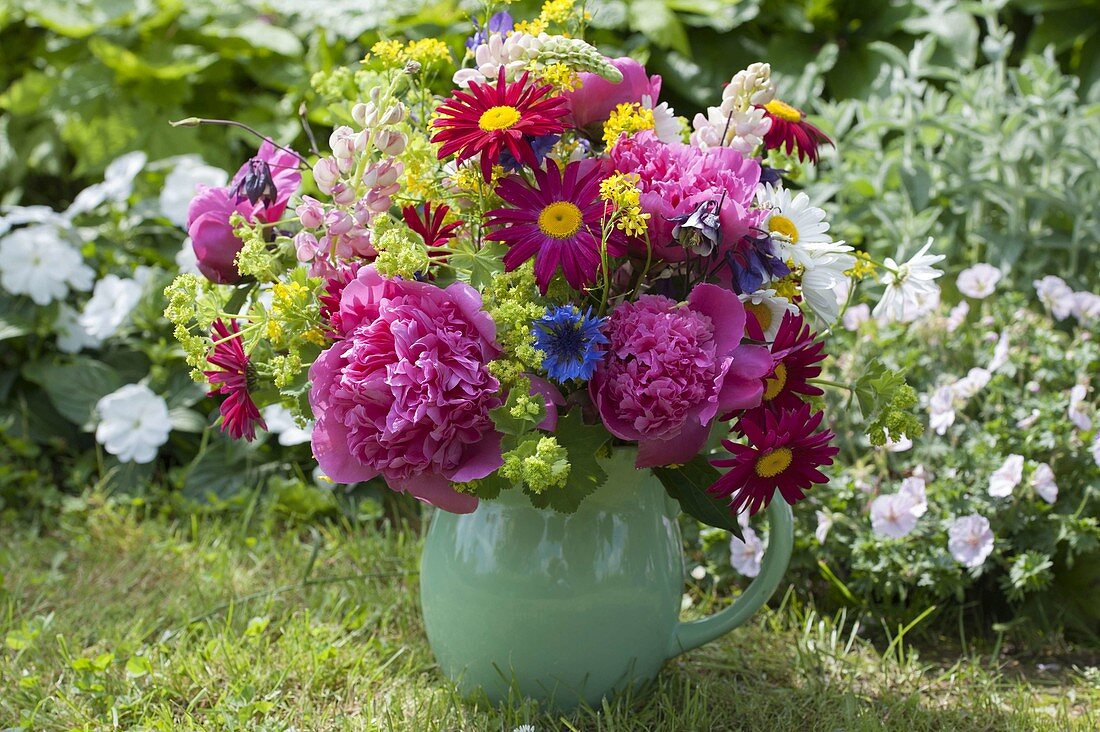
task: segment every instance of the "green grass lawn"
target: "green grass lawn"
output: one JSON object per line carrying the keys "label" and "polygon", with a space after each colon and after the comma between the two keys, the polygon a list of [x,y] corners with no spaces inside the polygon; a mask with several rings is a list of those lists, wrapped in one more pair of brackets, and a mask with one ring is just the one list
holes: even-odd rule
{"label": "green grass lawn", "polygon": [[[929,663],[902,643],[883,654],[857,633],[852,619],[819,617],[792,599],[721,641],[681,657],[665,669],[653,694],[565,717],[541,715],[532,704],[495,709],[462,701],[434,665],[419,619],[416,569],[420,542],[415,533],[344,527],[286,530],[270,519],[196,519],[184,524],[134,519],[131,512],[95,500],[76,502],[49,533],[0,524],[0,729],[299,730],[354,729],[407,730],[511,730],[526,723],[538,730],[968,730],[1095,729],[1100,725],[1098,671],[1064,666],[1060,675],[1032,674],[1030,681],[985,657],[946,663]],[[703,598],[691,612],[706,612],[711,601]]]}

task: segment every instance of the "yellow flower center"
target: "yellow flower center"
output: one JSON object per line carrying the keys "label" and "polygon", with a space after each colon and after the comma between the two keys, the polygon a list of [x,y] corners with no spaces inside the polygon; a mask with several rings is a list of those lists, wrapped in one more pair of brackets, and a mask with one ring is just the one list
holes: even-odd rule
{"label": "yellow flower center", "polygon": [[787,381],[787,371],[784,364],[781,363],[776,365],[773,377],[766,379],[765,383],[764,400],[769,401],[775,398],[783,389]]}
{"label": "yellow flower center", "polygon": [[754,469],[756,474],[761,477],[770,478],[778,475],[782,473],[791,465],[793,458],[792,452],[789,448],[783,447],[779,447],[765,453],[758,458]]}
{"label": "yellow flower center", "polygon": [[773,234],[777,234],[789,240],[792,244],[796,244],[799,239],[799,235],[797,227],[790,218],[777,214],[773,214],[768,221],[769,231]]}
{"label": "yellow flower center", "polygon": [[800,122],[803,117],[802,112],[796,108],[782,101],[776,99],[765,104],[765,109],[774,116],[788,122]]}
{"label": "yellow flower center", "polygon": [[550,204],[543,208],[538,217],[538,227],[546,235],[558,239],[566,239],[572,237],[580,228],[583,222],[583,218],[580,209],[571,202],[559,201]]}
{"label": "yellow flower center", "polygon": [[503,130],[507,130],[513,126],[520,120],[521,116],[518,110],[514,107],[505,105],[491,107],[482,114],[479,120],[479,128],[487,132]]}
{"label": "yellow flower center", "polygon": [[761,329],[766,332],[772,323],[773,318],[772,313],[766,304],[762,303],[753,303],[749,302],[745,304],[745,309],[755,317]]}

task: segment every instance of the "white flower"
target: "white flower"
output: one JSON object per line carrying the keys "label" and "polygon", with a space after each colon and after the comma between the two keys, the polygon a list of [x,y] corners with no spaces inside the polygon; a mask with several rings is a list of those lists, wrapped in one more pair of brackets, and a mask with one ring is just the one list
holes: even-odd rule
{"label": "white flower", "polygon": [[1016,454],[1010,454],[999,468],[991,474],[988,489],[988,495],[995,497],[1002,498],[1010,496],[1022,478],[1024,459],[1022,455]]}
{"label": "white flower", "polygon": [[76,216],[93,210],[107,201],[122,202],[129,198],[133,191],[133,181],[145,165],[147,158],[145,152],[135,151],[121,156],[108,165],[105,170],[103,182],[90,186],[79,193],[64,214],[70,220]]}
{"label": "white flower", "polygon": [[875,317],[885,321],[912,322],[938,305],[939,287],[934,281],[944,273],[932,266],[944,259],[945,255],[927,255],[933,241],[930,237],[925,245],[907,262],[899,264],[889,257],[883,261],[887,270],[881,281],[886,287],[881,299],[872,312]]}
{"label": "white flower", "polygon": [[1073,294],[1073,314],[1082,325],[1100,320],[1100,295],[1085,291],[1080,291]]}
{"label": "white flower", "polygon": [[1036,468],[1032,476],[1031,485],[1038,495],[1049,504],[1053,504],[1057,499],[1058,493],[1058,489],[1053,472],[1049,464],[1044,462],[1039,464]]}
{"label": "white flower", "polygon": [[[808,195],[802,191],[792,196],[791,190],[767,184],[757,189],[756,203],[769,213],[760,225],[771,234],[777,248],[777,253],[784,261],[793,260],[796,265],[804,266],[810,250],[833,244],[832,238],[828,233],[830,227],[824,210],[811,204]],[[838,251],[851,251],[853,247],[847,246]]]}
{"label": "white flower", "polygon": [[885,437],[885,441],[884,448],[890,452],[898,453],[907,451],[913,447],[913,442],[908,436],[904,435],[897,439],[890,435],[889,430],[884,429]]}
{"label": "white flower", "polygon": [[1089,430],[1092,426],[1092,420],[1084,409],[1088,388],[1086,384],[1077,384],[1070,390],[1069,401],[1069,405],[1067,413],[1072,423],[1080,430]]}
{"label": "white flower", "polygon": [[955,421],[954,398],[954,392],[951,385],[947,385],[938,388],[933,394],[929,402],[930,426],[937,434],[943,435]]}
{"label": "white flower", "polygon": [[53,325],[54,331],[57,335],[57,346],[60,351],[71,354],[77,353],[86,348],[95,348],[101,345],[102,340],[90,334],[79,324],[79,314],[76,310],[65,303],[61,303]]}
{"label": "white flower", "polygon": [[91,288],[94,278],[94,271],[85,264],[79,251],[63,239],[59,230],[52,225],[36,225],[16,230],[0,240],[0,285],[10,293],[27,295],[38,305],[43,306],[67,296],[70,289],[84,291]]}
{"label": "white flower", "polygon": [[1027,416],[1017,421],[1015,426],[1020,429],[1028,429],[1036,423],[1041,414],[1039,409],[1032,409],[1031,413]]}
{"label": "white flower", "polygon": [[965,321],[970,309],[968,302],[962,301],[952,308],[949,312],[946,324],[946,331],[951,334],[960,327]]}
{"label": "white flower", "polygon": [[1009,361],[1009,343],[1007,331],[1002,331],[999,336],[992,358],[987,367],[989,372],[996,372]]}
{"label": "white flower", "polygon": [[989,264],[980,263],[963,270],[959,273],[956,283],[958,289],[965,296],[977,299],[984,299],[994,292],[997,284],[1002,276],[997,268]]}
{"label": "white flower", "polygon": [[654,106],[652,97],[645,93],[641,99],[641,108],[653,111],[654,125],[653,132],[660,141],[667,143],[678,143],[682,141],[680,120],[675,114],[674,110],[665,101]]}
{"label": "white flower", "polygon": [[313,429],[313,422],[309,422],[304,429],[298,426],[289,410],[280,404],[271,404],[261,410],[269,432],[277,434],[279,445],[291,446],[310,442]]}
{"label": "white flower", "polygon": [[1074,294],[1070,287],[1060,277],[1049,275],[1033,282],[1038,298],[1052,313],[1056,320],[1062,320],[1073,312],[1074,304]]}
{"label": "white flower", "polygon": [[690,571],[690,576],[694,579],[698,581],[702,580],[706,577],[707,571],[705,567],[701,565],[697,565]]}
{"label": "white flower", "polygon": [[537,732],[535,727],[530,724],[523,724],[516,728],[511,732]]}
{"label": "white flower", "polygon": [[848,247],[834,243],[828,246],[833,249],[823,248],[812,251],[802,275],[800,287],[804,299],[811,312],[828,325],[835,323],[839,315],[840,301],[837,295],[842,289],[849,286],[849,280],[845,273],[855,265],[855,257],[842,251]]}
{"label": "white flower", "polygon": [[529,62],[536,59],[542,47],[541,37],[536,37],[526,33],[512,33],[506,37],[500,33],[491,33],[485,43],[479,45],[474,51],[476,65],[474,68],[460,69],[453,76],[453,83],[461,87],[468,87],[471,82],[495,84],[499,77],[499,68],[505,66],[505,81],[510,82],[516,81],[528,66]]}
{"label": "white flower", "polygon": [[191,274],[200,275],[201,273],[197,265],[197,256],[194,250],[191,238],[186,237],[180,249],[175,256],[175,261],[180,274]]}
{"label": "white flower", "polygon": [[86,304],[79,318],[79,325],[91,336],[103,340],[115,334],[129,316],[140,300],[144,289],[143,283],[135,279],[124,279],[110,273],[96,283],[92,296]]}
{"label": "white flower", "polygon": [[1094,438],[1093,442],[1090,449],[1094,462],[1100,468],[1100,432]]}
{"label": "white flower", "polygon": [[982,565],[993,550],[994,538],[988,519],[978,514],[972,514],[955,519],[949,530],[948,548],[954,558],[968,568],[974,568]]}
{"label": "white flower", "polygon": [[174,224],[182,228],[186,226],[188,209],[191,201],[196,194],[198,186],[223,187],[228,183],[229,177],[226,171],[204,163],[201,157],[194,155],[180,156],[175,166],[166,177],[159,198],[159,204],[162,215]]}
{"label": "white flower", "polygon": [[842,319],[843,326],[846,330],[855,331],[859,329],[860,325],[870,319],[870,309],[867,304],[861,303],[850,307],[845,312]]}
{"label": "white flower", "polygon": [[969,399],[975,395],[988,384],[992,376],[990,371],[979,367],[971,368],[966,376],[952,384],[951,388],[956,398],[963,400]]}
{"label": "white flower", "polygon": [[4,208],[5,214],[0,216],[0,238],[14,227],[27,224],[49,224],[60,227],[66,227],[70,224],[65,217],[47,206],[37,205],[35,206],[16,206]]}
{"label": "white flower", "polygon": [[110,453],[123,462],[147,463],[155,459],[159,447],[166,443],[171,429],[171,425],[167,402],[143,384],[129,384],[100,399],[95,407],[100,420],[95,433],[97,441]]}
{"label": "white flower", "polygon": [[731,557],[730,564],[740,574],[747,577],[755,577],[759,574],[764,553],[764,547],[762,542],[757,536],[754,530],[748,527],[743,527],[744,541],[735,536],[731,537],[730,546]]}
{"label": "white flower", "polygon": [[880,495],[873,500],[870,507],[872,530],[878,535],[895,539],[904,537],[915,528],[918,518],[924,511],[919,506],[913,495],[908,492]]}
{"label": "white flower", "polygon": [[828,534],[833,524],[833,520],[831,516],[823,511],[817,510],[815,514],[818,522],[815,531],[815,537],[819,544],[824,544]]}
{"label": "white flower", "polygon": [[737,73],[724,88],[722,102],[719,107],[708,107],[706,115],[697,114],[693,121],[694,131],[691,136],[691,143],[705,150],[712,147],[729,147],[747,155],[760,145],[772,124],[762,107],[774,98],[774,89],[770,76],[770,65],[765,63],[754,63],[744,70]]}
{"label": "white flower", "polygon": [[783,318],[786,312],[797,313],[799,308],[785,298],[778,296],[774,289],[761,289],[749,294],[743,294],[738,297],[744,305],[746,310],[750,312],[755,316],[763,331],[765,339],[770,342],[774,340]]}
{"label": "white flower", "polygon": [[913,505],[911,510],[918,518],[926,513],[927,509],[926,486],[926,482],[922,477],[916,476],[912,476],[904,479],[899,490],[899,494],[908,496],[912,501]]}

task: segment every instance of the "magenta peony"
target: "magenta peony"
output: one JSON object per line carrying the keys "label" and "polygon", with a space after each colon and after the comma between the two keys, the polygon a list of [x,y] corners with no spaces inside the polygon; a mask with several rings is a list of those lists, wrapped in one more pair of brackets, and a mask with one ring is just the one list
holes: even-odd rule
{"label": "magenta peony", "polygon": [[691,213],[705,201],[721,202],[720,218],[721,246],[733,248],[754,227],[759,225],[766,212],[750,209],[761,172],[759,162],[728,148],[715,148],[705,151],[690,145],[660,142],[652,131],[643,131],[631,137],[621,139],[609,153],[614,169],[626,173],[636,173],[640,176],[641,202],[643,210],[651,215],[648,224],[650,242],[656,255],[668,261],[683,261],[687,251],[673,239],[673,217]]}
{"label": "magenta peony", "polygon": [[618,104],[642,102],[643,96],[649,96],[651,105],[656,105],[661,87],[661,77],[657,75],[650,77],[642,64],[628,57],[612,59],[612,64],[622,72],[624,78],[617,84],[606,80],[594,73],[579,73],[581,85],[578,89],[564,94],[569,110],[568,121],[578,129],[604,123]]}
{"label": "magenta peony", "polygon": [[310,403],[317,421],[312,436],[313,451],[323,472],[339,483],[355,483],[383,475],[390,488],[452,512],[467,513],[477,508],[477,498],[454,490],[449,483],[481,479],[501,466],[501,435],[495,429],[488,412],[502,403],[499,384],[486,367],[501,351],[495,340],[495,324],[481,308],[481,296],[467,284],[455,283],[443,289],[426,282],[382,278],[373,267],[363,267],[341,293],[339,326],[345,335],[317,358],[310,370]]}
{"label": "magenta peony", "polygon": [[613,310],[606,332],[610,342],[607,354],[590,383],[590,395],[607,429],[618,438],[639,442],[638,468],[688,462],[699,453],[707,439],[710,425],[719,413],[759,405],[763,391],[763,378],[772,369],[772,358],[766,348],[743,344],[746,312],[735,294],[712,284],[698,285],[683,305],[663,296],[647,295]]}
{"label": "magenta peony", "polygon": [[234,261],[243,244],[233,231],[229,218],[237,211],[250,222],[273,223],[282,217],[290,197],[300,186],[299,159],[294,154],[278,148],[269,140],[265,140],[255,157],[239,169],[228,187],[214,187],[202,186],[188,208],[187,227],[197,259],[198,269],[211,281],[221,284],[231,284],[241,279]]}

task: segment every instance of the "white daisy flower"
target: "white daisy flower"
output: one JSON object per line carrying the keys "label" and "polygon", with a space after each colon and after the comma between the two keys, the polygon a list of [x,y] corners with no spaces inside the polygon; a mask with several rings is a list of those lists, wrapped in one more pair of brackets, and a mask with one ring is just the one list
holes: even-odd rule
{"label": "white daisy flower", "polygon": [[1024,464],[1024,456],[1017,454],[1010,454],[999,468],[991,474],[988,489],[988,494],[993,497],[1002,498],[1010,496],[1015,488],[1021,481]]}
{"label": "white daisy flower", "polygon": [[1035,470],[1032,477],[1031,486],[1041,498],[1049,504],[1055,503],[1058,496],[1058,489],[1052,469],[1048,463],[1043,462],[1038,465]]}
{"label": "white daisy flower", "polygon": [[841,300],[838,294],[849,286],[849,279],[846,273],[855,265],[855,257],[843,252],[851,247],[833,244],[812,251],[802,274],[800,286],[801,293],[810,311],[828,325],[832,325],[838,319]]}
{"label": "white daisy flower", "polygon": [[834,522],[832,517],[823,511],[817,510],[815,514],[818,522],[815,531],[815,538],[819,544],[824,544],[828,534]]}
{"label": "white daisy flower", "polygon": [[969,313],[970,309],[968,302],[962,301],[952,308],[949,312],[945,327],[948,333],[953,333],[964,323],[966,318]]}
{"label": "white daisy flower", "polygon": [[159,198],[159,205],[162,215],[178,227],[186,227],[188,209],[191,201],[196,195],[198,186],[225,187],[230,178],[227,172],[219,168],[205,164],[200,156],[194,155],[178,157],[175,166],[166,177]]}
{"label": "white daisy flower", "polygon": [[95,435],[97,440],[108,452],[124,462],[148,463],[155,459],[159,447],[167,442],[171,427],[168,407],[164,399],[142,384],[129,384],[100,399],[95,407],[99,420]]}
{"label": "white daisy flower", "polygon": [[85,264],[79,251],[65,240],[57,228],[51,225],[41,224],[18,229],[0,239],[0,286],[12,294],[27,295],[38,305],[43,306],[67,296],[70,290],[86,291],[91,288],[94,280],[94,271]]}
{"label": "white daisy flower", "polygon": [[281,404],[272,404],[263,408],[261,412],[269,432],[278,435],[278,443],[283,446],[291,446],[310,442],[313,429],[313,421],[308,422],[304,428],[299,427],[290,411]]}
{"label": "white daisy flower", "polygon": [[968,568],[974,568],[982,565],[993,550],[994,538],[988,519],[978,514],[972,514],[955,519],[949,530],[948,548],[954,558]]}
{"label": "white daisy flower", "polygon": [[1073,312],[1075,302],[1073,290],[1060,277],[1049,275],[1033,282],[1038,297],[1045,307],[1050,310],[1055,319],[1062,320]]}
{"label": "white daisy flower", "polygon": [[96,282],[92,296],[86,304],[79,318],[79,324],[89,335],[102,341],[114,335],[125,322],[140,300],[144,290],[144,283],[136,279],[124,279],[110,273]]}
{"label": "white daisy flower", "polygon": [[731,566],[740,574],[747,577],[755,577],[759,574],[764,553],[764,545],[753,529],[745,527],[743,531],[744,540],[731,536],[730,547],[731,556],[730,561]]}
{"label": "white daisy flower", "polygon": [[883,260],[887,271],[881,280],[886,287],[881,299],[872,312],[875,317],[885,321],[912,322],[938,305],[939,287],[934,281],[944,273],[932,266],[944,259],[945,255],[927,255],[933,241],[930,237],[925,245],[909,260],[901,264],[890,258]]}
{"label": "white daisy flower", "polygon": [[1067,413],[1072,423],[1080,430],[1089,430],[1092,426],[1092,421],[1090,417],[1086,412],[1087,405],[1085,402],[1088,390],[1088,386],[1084,384],[1077,384],[1070,390],[1069,399],[1069,405]]}
{"label": "white daisy flower", "polygon": [[135,151],[121,156],[108,165],[104,173],[104,180],[85,189],[78,194],[64,214],[70,220],[79,215],[93,210],[106,202],[121,202],[127,200],[133,192],[133,184],[136,177],[144,167],[147,161],[147,155],[141,151]]}
{"label": "white daisy flower", "polygon": [[910,533],[915,527],[919,516],[924,512],[911,493],[897,493],[880,495],[873,500],[870,507],[870,513],[872,529],[875,534],[894,539],[902,538]]}
{"label": "white daisy flower", "polygon": [[954,408],[954,392],[951,385],[947,385],[938,388],[932,395],[929,401],[929,425],[938,435],[943,435],[954,422],[956,416]]}
{"label": "white daisy flower", "polygon": [[95,348],[100,347],[102,340],[88,333],[79,323],[79,313],[73,308],[65,303],[61,303],[53,325],[53,329],[57,336],[57,348],[64,353],[75,354],[86,348]]}
{"label": "white daisy flower", "polygon": [[786,312],[797,313],[799,308],[785,298],[778,296],[774,289],[761,289],[749,294],[743,294],[738,297],[744,305],[746,310],[754,315],[764,334],[766,341],[773,341]]}
{"label": "white daisy flower", "polygon": [[654,119],[654,125],[653,132],[660,141],[667,143],[677,143],[682,141],[680,120],[676,116],[673,109],[665,102],[654,105],[652,96],[645,94],[641,96],[641,108],[652,111]]}
{"label": "white daisy flower", "polygon": [[[770,233],[776,245],[777,254],[785,261],[791,261],[800,266],[807,266],[811,251],[834,243],[828,232],[830,227],[824,210],[811,204],[808,195],[804,192],[793,193],[782,187],[768,184],[758,188],[756,196],[757,204],[769,213],[760,226]],[[848,252],[853,248],[837,241],[836,247],[829,250],[835,252]]]}
{"label": "white daisy flower", "polygon": [[994,292],[997,284],[1002,276],[998,268],[986,263],[979,263],[960,272],[955,282],[960,292],[965,296],[977,299],[984,299]]}

